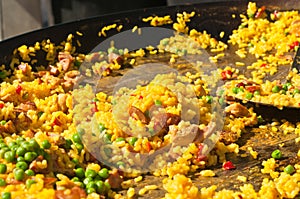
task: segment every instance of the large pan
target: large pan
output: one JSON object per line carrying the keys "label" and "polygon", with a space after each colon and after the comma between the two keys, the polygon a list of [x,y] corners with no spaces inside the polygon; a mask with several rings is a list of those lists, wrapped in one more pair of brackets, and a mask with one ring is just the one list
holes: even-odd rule
{"label": "large pan", "polygon": [[[201,31],[205,30],[214,37],[222,40],[226,42],[233,29],[238,27],[240,20],[239,14],[245,12],[247,7],[248,1],[237,0],[228,2],[209,2],[192,5],[185,5],[144,9],[101,16],[58,25],[28,33],[12,38],[0,42],[0,64],[4,64],[8,66],[12,58],[13,50],[23,44],[32,45],[37,41],[48,39],[57,44],[66,39],[67,35],[71,33],[79,40],[82,45],[77,47],[77,51],[81,53],[88,53],[97,46],[100,42],[105,40],[105,37],[99,37],[98,33],[103,26],[114,23],[123,24],[123,30],[130,30],[136,25],[140,27],[150,26],[146,23],[142,22],[142,18],[152,15],[157,15],[159,16],[170,15],[174,20],[177,13],[185,11],[189,12],[194,11],[198,14],[193,19],[189,26]],[[215,168],[215,172],[218,176],[211,181],[206,178],[194,176],[194,181],[198,187],[207,187],[213,184],[218,184],[218,190],[225,188],[230,189],[236,189],[244,183],[236,181],[237,176],[242,175],[248,177],[249,183],[253,184],[256,190],[261,186],[262,179],[267,176],[260,174],[261,163],[263,159],[268,159],[273,148],[281,144],[285,144],[285,151],[291,157],[295,157],[298,149],[294,142],[295,136],[271,137],[266,137],[263,135],[252,134],[249,130],[237,143],[245,149],[250,146],[257,150],[260,155],[258,159],[236,157],[235,162],[238,169],[229,173],[220,169],[219,165]],[[281,0],[261,0],[257,1],[259,5],[265,5],[271,10],[288,10],[300,8],[300,1],[296,0],[283,1]],[[156,184],[162,187],[161,183],[161,179],[151,176],[146,176],[144,182],[137,185],[137,190],[147,184]],[[164,190],[160,189],[151,193],[151,196],[147,195],[146,198],[161,198],[164,194]],[[219,33],[222,31],[226,32],[224,38],[219,38]],[[76,36],[75,31],[83,32],[83,36]],[[108,37],[117,33],[117,31],[109,31]],[[38,58],[38,63],[46,64],[42,58]],[[236,18],[231,17],[234,14]],[[166,28],[172,28],[167,25]],[[285,161],[292,161],[288,159]]]}

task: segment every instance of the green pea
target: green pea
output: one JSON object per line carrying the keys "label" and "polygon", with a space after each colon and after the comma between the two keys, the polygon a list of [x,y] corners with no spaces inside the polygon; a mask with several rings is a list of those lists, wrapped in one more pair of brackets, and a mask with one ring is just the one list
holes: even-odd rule
{"label": "green pea", "polygon": [[81,180],[77,177],[73,177],[71,180],[74,182],[79,182]]}
{"label": "green pea", "polygon": [[240,87],[239,87],[237,92],[240,93],[240,92],[244,92],[244,89]]}
{"label": "green pea", "polygon": [[94,178],[97,174],[97,172],[95,170],[91,169],[87,169],[85,172],[85,177],[89,177]]}
{"label": "green pea", "polygon": [[77,158],[73,158],[75,159],[72,159],[72,162],[77,166],[80,164],[78,159]]}
{"label": "green pea", "polygon": [[260,114],[257,118],[258,122],[259,123],[263,123],[264,121],[264,120]]}
{"label": "green pea", "polygon": [[111,143],[111,139],[112,135],[110,134],[106,134],[108,133],[104,134],[104,138],[103,136],[104,141],[106,144],[110,144]]}
{"label": "green pea", "polygon": [[295,88],[293,92],[293,94],[299,94],[300,92],[300,90],[297,88]]}
{"label": "green pea", "polygon": [[272,88],[272,92],[274,93],[278,93],[280,91],[280,87],[276,85]]}
{"label": "green pea", "polygon": [[29,176],[34,176],[35,174],[35,172],[33,170],[29,169],[25,171],[25,174]]}
{"label": "green pea", "polygon": [[17,162],[25,161],[25,158],[21,156],[18,156],[17,158]]}
{"label": "green pea", "polygon": [[6,123],[5,119],[4,121],[3,119],[1,122],[0,120],[0,125],[5,125]]}
{"label": "green pea", "polygon": [[74,133],[76,134],[73,134],[72,138],[73,142],[77,143],[81,143],[79,144],[83,143],[81,142],[81,138],[79,134],[78,133]]}
{"label": "green pea", "polygon": [[2,192],[1,197],[1,199],[11,199],[11,193],[9,192]]}
{"label": "green pea", "polygon": [[7,168],[6,164],[2,164],[1,162],[0,167],[0,174],[5,174],[7,170]]}
{"label": "green pea", "polygon": [[277,149],[273,151],[271,155],[273,157],[271,158],[277,159],[281,159],[282,158],[282,154],[280,150],[278,149]]}
{"label": "green pea", "polygon": [[121,161],[118,161],[117,164],[118,167],[122,167],[120,166],[124,167],[125,165],[125,163]]}
{"label": "green pea", "polygon": [[237,94],[239,90],[239,88],[237,87],[233,87],[232,90],[233,93]]}
{"label": "green pea", "polygon": [[75,175],[79,178],[83,178],[85,175],[84,169],[82,168],[77,168],[75,171]]}
{"label": "green pea", "polygon": [[98,194],[100,194],[104,193],[105,190],[105,186],[103,181],[99,180],[100,181],[96,181],[97,189],[96,190]]}
{"label": "green pea", "polygon": [[24,170],[16,168],[14,171],[14,178],[19,181],[20,181],[24,179],[25,174]]}
{"label": "green pea", "polygon": [[103,125],[105,124],[99,123],[98,127],[100,132],[102,132],[107,128]]}
{"label": "green pea", "polygon": [[93,181],[89,182],[86,186],[86,188],[94,188],[96,191],[97,187],[97,186],[95,182]]}
{"label": "green pea", "polygon": [[1,149],[5,147],[9,147],[3,142],[1,144],[0,142],[0,147]]}
{"label": "green pea", "polygon": [[105,179],[109,177],[109,170],[106,168],[102,168],[98,173],[98,174],[101,178]]}
{"label": "green pea", "polygon": [[291,83],[287,83],[283,85],[282,88],[282,89],[286,91],[293,85]]}
{"label": "green pea", "polygon": [[0,149],[0,158],[4,158],[4,154],[8,151],[9,151],[9,148],[7,147],[3,147],[5,148]]}
{"label": "green pea", "polygon": [[291,165],[289,165],[284,168],[284,172],[288,174],[293,174],[295,171],[294,167]]}
{"label": "green pea", "polygon": [[47,149],[51,148],[51,143],[47,140],[43,140],[41,144],[43,148],[43,149]]}
{"label": "green pea", "polygon": [[224,98],[219,98],[218,102],[219,100],[219,104],[223,105],[225,102]]}
{"label": "green pea", "polygon": [[118,142],[125,141],[125,138],[121,137],[118,137],[118,139],[117,137],[115,141]]}
{"label": "green pea", "polygon": [[33,152],[26,152],[24,156],[25,161],[30,162],[31,162],[37,157],[37,153]]}
{"label": "green pea", "polygon": [[87,194],[95,193],[96,192],[95,188],[87,188],[86,190]]}
{"label": "green pea", "polygon": [[105,188],[106,190],[110,190],[111,189],[111,185],[106,181],[104,182]]}
{"label": "green pea", "polygon": [[0,79],[5,79],[7,75],[5,71],[0,71]]}
{"label": "green pea", "polygon": [[88,177],[84,179],[83,182],[86,186],[88,183],[93,181],[94,180],[90,177]]}
{"label": "green pea", "polygon": [[27,152],[25,148],[21,146],[19,146],[16,151],[16,153],[18,156],[22,156]]}
{"label": "green pea", "polygon": [[6,186],[6,182],[5,179],[1,178],[0,179],[0,186]]}
{"label": "green pea", "polygon": [[28,168],[28,164],[24,161],[21,161],[16,163],[16,168],[22,169],[25,170]]}
{"label": "green pea", "polygon": [[84,147],[83,144],[77,143],[75,143],[75,146],[78,151],[81,152],[81,149],[82,151]]}
{"label": "green pea", "polygon": [[155,100],[154,103],[156,106],[161,106],[162,104],[163,103],[159,100]]}
{"label": "green pea", "polygon": [[128,141],[128,142],[131,146],[135,146],[134,145],[137,140],[137,138],[135,137],[130,137]]}
{"label": "green pea", "polygon": [[253,96],[253,94],[249,92],[250,93],[246,93],[246,97],[245,95],[246,99],[251,100]]}
{"label": "green pea", "polygon": [[36,183],[36,181],[32,179],[27,179],[25,185],[28,190],[31,186],[31,185]]}
{"label": "green pea", "polygon": [[14,146],[17,146],[17,143],[15,142],[10,142],[8,145],[8,146],[11,150]]}
{"label": "green pea", "polygon": [[260,91],[256,90],[255,92],[254,90],[254,95],[260,95]]}
{"label": "green pea", "polygon": [[213,97],[208,95],[207,97],[206,95],[206,102],[210,104],[212,103],[213,99]]}
{"label": "green pea", "polygon": [[71,149],[72,142],[73,141],[69,139],[65,139],[65,143],[63,147],[63,148],[67,150]]}
{"label": "green pea", "polygon": [[13,151],[8,151],[4,153],[4,158],[7,162],[11,162],[15,161],[16,157],[15,159],[15,152]]}
{"label": "green pea", "polygon": [[39,145],[35,139],[31,139],[30,141],[29,139],[29,144],[31,145],[34,150],[36,150],[40,148],[40,146]]}
{"label": "green pea", "polygon": [[23,142],[21,145],[27,152],[32,151],[34,150],[33,146],[27,141]]}
{"label": "green pea", "polygon": [[25,141],[25,138],[21,137],[17,137],[16,139],[16,143],[19,145]]}

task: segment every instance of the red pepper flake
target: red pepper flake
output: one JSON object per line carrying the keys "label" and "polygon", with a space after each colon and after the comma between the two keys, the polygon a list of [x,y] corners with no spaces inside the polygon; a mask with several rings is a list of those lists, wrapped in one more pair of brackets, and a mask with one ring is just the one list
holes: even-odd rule
{"label": "red pepper flake", "polygon": [[261,6],[263,7],[259,8],[255,16],[255,18],[260,18],[263,14],[265,11],[266,7],[265,6]]}
{"label": "red pepper flake", "polygon": [[147,151],[150,152],[152,148],[150,142],[148,142],[146,143],[147,149]]}
{"label": "red pepper flake", "polygon": [[20,95],[20,94],[22,90],[22,88],[19,84],[16,89],[16,93]]}
{"label": "red pepper flake", "polygon": [[230,161],[226,161],[228,162],[224,162],[223,165],[223,169],[226,170],[231,170],[236,168],[234,164]]}
{"label": "red pepper flake", "polygon": [[53,122],[53,126],[57,125],[55,126],[61,126],[61,123],[58,118],[55,118]]}
{"label": "red pepper flake", "polygon": [[257,86],[247,86],[246,89],[247,90],[252,93],[253,93],[260,88]]}
{"label": "red pepper flake", "polygon": [[140,94],[139,99],[143,99],[143,96],[141,95]]}
{"label": "red pepper flake", "polygon": [[4,104],[2,103],[0,103],[0,109],[4,108]]}
{"label": "red pepper flake", "polygon": [[136,96],[136,94],[130,94],[130,96]]}

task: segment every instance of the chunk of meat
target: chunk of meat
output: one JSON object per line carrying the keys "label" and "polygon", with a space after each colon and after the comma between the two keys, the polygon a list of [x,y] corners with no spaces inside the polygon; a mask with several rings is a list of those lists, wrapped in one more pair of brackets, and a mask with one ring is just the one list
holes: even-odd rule
{"label": "chunk of meat", "polygon": [[121,184],[123,181],[124,176],[123,176],[122,172],[116,169],[113,169],[110,173],[110,174],[107,180],[106,181],[110,184],[111,188],[116,189],[117,189],[121,188]]}
{"label": "chunk of meat", "polygon": [[59,107],[61,111],[66,112],[68,108],[67,107],[66,103],[67,95],[65,94],[58,94],[58,99],[57,99]]}
{"label": "chunk of meat", "polygon": [[181,121],[181,117],[178,115],[170,113],[161,113],[157,114],[153,117],[154,129],[155,132],[159,134],[156,135],[161,135],[169,130],[169,127],[172,125],[176,125]]}
{"label": "chunk of meat", "polygon": [[58,68],[52,65],[49,65],[49,70],[50,74],[55,76],[59,75],[59,71]]}
{"label": "chunk of meat", "polygon": [[59,52],[58,59],[59,62],[62,66],[63,71],[65,71],[65,72],[69,70],[74,59],[70,54],[69,52]]}
{"label": "chunk of meat", "polygon": [[[176,146],[183,146],[187,145],[191,143],[198,137],[198,136],[196,135],[201,133],[202,134],[201,136],[200,134],[199,137],[203,137],[203,135],[203,133],[201,132],[198,125],[193,124],[185,128],[178,130],[175,134],[172,141],[172,144]],[[199,139],[200,141],[200,138]]]}
{"label": "chunk of meat", "polygon": [[130,106],[128,110],[128,112],[130,116],[131,117],[141,121],[144,124],[148,124],[149,122],[149,118],[147,118],[143,112],[141,110],[134,106]]}
{"label": "chunk of meat", "polygon": [[62,85],[65,91],[66,92],[72,89],[78,78],[79,78],[80,72],[76,70],[71,70],[73,71],[69,71],[64,75],[64,79]]}
{"label": "chunk of meat", "polygon": [[204,88],[202,87],[204,86],[199,85],[195,85],[194,88],[195,91],[197,96],[205,96],[207,94]]}
{"label": "chunk of meat", "polygon": [[108,56],[108,61],[111,63],[117,62],[118,64],[122,64],[124,60],[123,59],[121,55],[114,53],[109,53]]}
{"label": "chunk of meat", "polygon": [[4,124],[5,125],[0,125],[0,132],[7,133],[11,134],[16,132],[16,128],[14,124],[10,119],[9,121]]}
{"label": "chunk of meat", "polygon": [[300,20],[296,20],[292,22],[290,27],[290,31],[289,32],[296,35],[296,36],[300,36]]}
{"label": "chunk of meat", "polygon": [[27,74],[31,72],[31,68],[27,63],[23,63],[19,65],[18,68],[19,69],[21,70],[23,74]]}
{"label": "chunk of meat", "polygon": [[250,113],[249,112],[247,108],[239,103],[234,103],[230,105],[225,108],[225,113],[231,114],[232,115],[236,117],[245,117],[249,116]]}
{"label": "chunk of meat", "polygon": [[84,189],[81,188],[77,186],[72,187],[74,188],[68,189],[71,191],[69,192],[65,190],[56,190],[55,193],[55,198],[58,199],[77,199],[86,198],[86,194],[84,190]]}
{"label": "chunk of meat", "polygon": [[22,103],[17,107],[13,109],[17,112],[26,112],[30,110],[36,110],[37,108],[35,103],[34,102],[26,101],[28,102]]}

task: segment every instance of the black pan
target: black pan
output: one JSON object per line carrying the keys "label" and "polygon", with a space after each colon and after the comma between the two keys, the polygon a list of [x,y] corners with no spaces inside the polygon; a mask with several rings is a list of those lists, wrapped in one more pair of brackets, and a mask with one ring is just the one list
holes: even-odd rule
{"label": "black pan", "polygon": [[[192,5],[184,5],[168,7],[151,8],[147,9],[119,13],[91,18],[58,25],[28,33],[0,42],[0,64],[10,65],[13,50],[23,44],[32,45],[37,41],[48,39],[57,44],[66,39],[67,35],[71,32],[81,42],[81,46],[76,48],[79,53],[88,53],[97,46],[100,42],[107,38],[97,36],[103,26],[114,23],[123,24],[123,30],[128,30],[132,28],[136,25],[140,27],[150,26],[146,23],[142,22],[142,18],[152,15],[163,16],[169,14],[174,20],[177,13],[185,11],[189,12],[194,11],[201,16],[196,15],[189,24],[189,28],[195,28],[200,31],[205,30],[214,37],[222,40],[226,42],[233,29],[237,28],[240,22],[239,14],[245,12],[247,7],[248,1],[240,1],[203,3]],[[218,177],[213,178],[209,178],[193,176],[193,180],[198,187],[207,187],[213,184],[218,184],[218,190],[224,188],[237,190],[242,183],[236,180],[237,176],[242,175],[246,176],[251,184],[252,183],[257,191],[261,185],[261,182],[264,177],[260,172],[262,160],[268,159],[272,151],[281,143],[286,144],[284,149],[288,157],[295,157],[298,150],[294,143],[295,135],[279,137],[265,136],[263,132],[260,136],[249,131],[244,133],[238,144],[244,147],[251,146],[260,153],[259,159],[255,160],[248,156],[244,158],[236,157],[231,158],[237,167],[237,170],[230,172],[223,171],[218,164],[214,170]],[[268,10],[288,10],[300,8],[300,1],[296,0],[285,1],[281,0],[258,0],[258,6],[266,5]],[[148,184],[156,184],[162,188],[161,178],[150,176],[145,176],[143,182],[135,186],[139,189]],[[144,198],[160,198],[164,196],[164,190],[161,189],[154,191],[149,195]],[[219,38],[219,33],[222,31],[226,32],[224,38]],[[114,30],[108,32],[108,37],[113,35],[118,32]],[[84,34],[82,37],[75,35],[76,30]],[[44,62],[43,58],[38,58],[40,63]],[[234,13],[237,18],[231,18]],[[287,161],[293,161],[288,158]],[[172,26],[164,26],[170,28]],[[267,113],[269,111],[262,111]]]}

